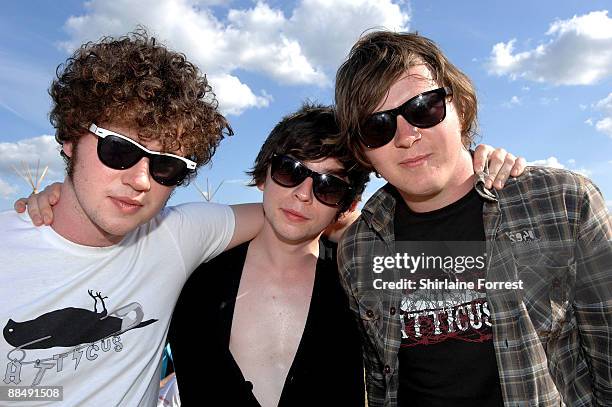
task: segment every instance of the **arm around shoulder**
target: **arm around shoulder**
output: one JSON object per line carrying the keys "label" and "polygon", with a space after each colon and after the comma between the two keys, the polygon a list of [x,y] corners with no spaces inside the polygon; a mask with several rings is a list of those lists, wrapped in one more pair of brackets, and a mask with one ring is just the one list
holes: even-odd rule
{"label": "arm around shoulder", "polygon": [[225,250],[228,250],[236,246],[252,239],[259,233],[263,226],[264,219],[263,206],[261,203],[251,203],[249,204],[243,204],[231,205],[235,219],[235,226],[232,238]]}

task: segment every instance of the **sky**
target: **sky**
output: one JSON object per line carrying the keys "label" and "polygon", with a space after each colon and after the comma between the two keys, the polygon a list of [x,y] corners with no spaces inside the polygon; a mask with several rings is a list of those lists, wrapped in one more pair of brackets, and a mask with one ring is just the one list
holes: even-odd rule
{"label": "sky", "polygon": [[[211,163],[200,170],[198,178],[187,187],[177,189],[169,204],[208,199],[225,203],[261,201],[261,191],[245,186],[249,179],[245,174],[270,130],[285,115],[294,111],[306,100],[332,105],[335,72],[363,31],[379,28],[415,32],[434,40],[454,63],[473,80],[479,97],[479,142],[502,147],[534,164],[565,168],[591,177],[603,192],[608,208],[612,210],[612,13],[609,1],[584,0],[579,2],[559,0],[496,2],[487,1],[313,0],[290,1],[176,0],[137,1],[121,0],[61,1],[31,0],[3,3],[0,19],[0,210],[11,208],[14,199],[30,194],[32,187],[16,173],[49,167],[43,183],[63,180],[64,168],[49,120],[50,100],[47,91],[59,64],[63,63],[80,44],[108,35],[123,35],[141,24],[171,49],[185,53],[206,74],[236,135],[223,141]],[[366,190],[365,199],[385,182],[374,178]]]}

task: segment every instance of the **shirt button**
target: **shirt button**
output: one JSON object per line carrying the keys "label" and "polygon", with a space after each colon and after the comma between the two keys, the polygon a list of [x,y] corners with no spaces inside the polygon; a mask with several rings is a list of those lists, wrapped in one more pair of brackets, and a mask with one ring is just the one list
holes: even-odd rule
{"label": "shirt button", "polygon": [[253,390],[253,386],[252,382],[248,381],[245,382],[245,383],[247,390],[251,391]]}
{"label": "shirt button", "polygon": [[392,315],[392,316],[396,314],[396,309],[395,307],[391,307],[390,310],[390,315]]}
{"label": "shirt button", "polygon": [[391,368],[387,365],[385,365],[384,368],[383,372],[385,373],[383,374],[389,374],[391,372]]}
{"label": "shirt button", "polygon": [[371,310],[367,310],[366,312],[366,316],[369,318],[373,318],[374,316],[374,312]]}

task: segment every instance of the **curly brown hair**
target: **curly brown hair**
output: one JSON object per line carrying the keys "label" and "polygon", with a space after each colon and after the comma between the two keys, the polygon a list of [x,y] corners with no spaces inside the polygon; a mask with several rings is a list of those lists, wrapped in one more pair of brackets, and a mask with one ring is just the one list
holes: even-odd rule
{"label": "curly brown hair", "polygon": [[462,142],[467,148],[474,142],[477,126],[477,101],[475,89],[471,81],[465,74],[449,61],[437,45],[431,40],[416,33],[402,33],[387,31],[375,31],[362,36],[353,46],[346,61],[338,69],[336,77],[335,99],[340,132],[339,142],[346,144],[360,163],[368,168],[372,168],[364,153],[364,147],[359,141],[360,124],[371,114],[389,89],[409,67],[424,64],[430,71],[435,82],[440,86],[448,86],[452,88],[452,99],[460,114]]}
{"label": "curly brown hair", "polygon": [[[199,166],[209,162],[221,140],[233,132],[227,120],[218,112],[218,103],[205,75],[201,74],[197,66],[187,60],[184,54],[172,51],[149,36],[145,28],[140,28],[120,38],[104,37],[98,41],[85,43],[63,64],[57,67],[56,78],[48,91],[54,103],[49,118],[56,131],[56,140],[61,144],[68,141],[76,143],[91,123],[114,123],[138,128],[140,141],[158,141],[162,147],[162,152],[179,152],[197,162]],[[71,162],[67,159],[68,175],[71,175]],[[188,177],[187,181],[195,176],[195,172]]]}

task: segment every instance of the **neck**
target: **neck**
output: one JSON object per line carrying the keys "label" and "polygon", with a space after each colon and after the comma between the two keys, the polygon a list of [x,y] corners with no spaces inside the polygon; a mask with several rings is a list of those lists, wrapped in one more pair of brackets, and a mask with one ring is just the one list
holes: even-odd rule
{"label": "neck", "polygon": [[400,190],[400,194],[410,209],[415,212],[420,213],[433,211],[449,205],[457,201],[467,194],[473,187],[474,178],[473,163],[471,155],[468,150],[462,150],[459,156],[455,167],[452,171],[451,177],[447,183],[441,190],[425,196],[415,196],[407,194]]}
{"label": "neck", "polygon": [[273,270],[302,270],[305,268],[313,268],[319,254],[319,240],[320,234],[314,238],[298,242],[294,242],[283,240],[273,229],[268,222],[264,222],[264,226],[260,232],[253,240],[250,247],[253,253],[257,253],[258,261],[266,267]]}
{"label": "neck", "polygon": [[53,208],[53,212],[54,220],[51,226],[55,232],[68,240],[81,245],[96,247],[104,247],[113,245],[118,243],[122,240],[123,236],[115,236],[105,232],[92,221],[83,210],[76,195],[72,181],[70,177],[66,177],[61,187],[61,198]]}

